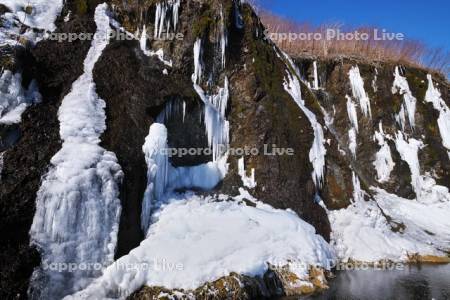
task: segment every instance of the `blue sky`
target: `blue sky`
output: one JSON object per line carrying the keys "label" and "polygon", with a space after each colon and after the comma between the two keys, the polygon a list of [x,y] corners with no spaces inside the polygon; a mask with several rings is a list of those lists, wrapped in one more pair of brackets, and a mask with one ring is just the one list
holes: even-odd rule
{"label": "blue sky", "polygon": [[329,22],[338,21],[348,25],[354,26],[373,25],[387,30],[391,32],[403,33],[409,39],[418,39],[433,47],[443,46],[450,52],[450,0],[358,0],[354,1],[344,0],[315,0],[311,1],[299,0],[261,0],[263,6],[280,15],[303,22],[309,22],[316,25]]}

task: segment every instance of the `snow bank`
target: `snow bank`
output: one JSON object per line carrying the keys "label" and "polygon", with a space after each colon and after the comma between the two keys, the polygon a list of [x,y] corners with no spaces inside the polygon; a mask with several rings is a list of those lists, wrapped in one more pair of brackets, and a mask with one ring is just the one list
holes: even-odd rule
{"label": "snow bank", "polygon": [[255,178],[255,170],[253,167],[251,170],[251,175],[247,177],[247,173],[245,167],[244,157],[243,157],[238,160],[238,173],[245,187],[251,188],[251,189],[255,188],[257,184]]}
{"label": "snow bank", "polygon": [[1,74],[0,81],[0,124],[7,124],[20,123],[22,114],[26,109],[26,108],[34,103],[39,103],[42,99],[37,87],[37,83],[33,80],[26,91],[22,86],[22,77],[21,73],[17,73],[13,74],[10,70],[6,70]]}
{"label": "snow bank", "polygon": [[440,91],[434,87],[433,81],[431,75],[427,74],[428,82],[428,89],[425,96],[425,101],[432,103],[434,108],[439,112],[439,116],[438,120],[437,120],[443,145],[448,151],[449,156],[450,158],[450,110],[443,99],[442,99]]}
{"label": "snow bank", "polygon": [[403,131],[405,128],[405,116],[407,116],[411,129],[414,129],[415,125],[416,99],[412,94],[410,90],[409,85],[406,78],[400,75],[399,67],[396,67],[394,75],[395,77],[392,89],[392,93],[394,94],[398,93],[403,96],[404,102],[403,102],[401,110],[397,116],[397,119]]}
{"label": "snow bank", "polygon": [[[377,262],[381,260],[391,260],[397,262],[408,260],[408,255],[416,254],[445,256],[446,254],[441,250],[450,248],[450,220],[448,216],[450,212],[450,201],[426,203],[404,199],[381,190],[376,190],[375,201],[368,201],[358,200],[347,208],[335,211],[328,211],[332,232],[332,244],[336,250],[338,258],[343,261],[353,260],[367,262]],[[404,230],[394,232],[383,214],[389,215],[395,222],[406,226]]]}
{"label": "snow bank", "polygon": [[374,140],[377,141],[380,148],[376,154],[376,158],[373,164],[376,170],[377,174],[377,180],[381,183],[386,182],[389,180],[391,172],[392,172],[395,166],[391,153],[389,145],[386,141],[386,137],[382,127],[382,123],[380,120],[379,127],[379,131],[375,131]]}
{"label": "snow bank", "polygon": [[[157,213],[157,222],[151,226],[145,240],[128,255],[121,258],[105,270],[104,275],[84,290],[74,295],[73,299],[101,299],[107,297],[123,299],[144,285],[153,286],[163,286],[170,289],[175,288],[194,289],[206,282],[210,282],[234,272],[251,276],[263,274],[267,269],[267,262],[277,266],[292,265],[291,270],[303,279],[307,278],[308,265],[316,265],[328,268],[329,263],[334,259],[333,251],[320,235],[316,235],[313,227],[300,219],[293,211],[278,210],[258,202],[255,207],[247,206],[237,201],[227,201],[217,202],[210,198],[204,198],[187,194],[178,199],[174,199]],[[134,266],[132,270],[124,270],[123,266]]]}
{"label": "snow bank", "polygon": [[[325,142],[323,130],[321,125],[318,121],[314,113],[307,108],[304,101],[301,96],[301,88],[298,74],[293,75],[288,72],[288,74],[284,82],[284,88],[291,96],[296,103],[305,114],[310,122],[314,132],[314,139],[312,147],[310,151],[309,157],[314,169],[312,175],[315,185],[319,188],[321,187],[324,173],[326,149],[324,145]],[[295,70],[295,65],[291,64]]]}
{"label": "snow bank", "polygon": [[349,76],[352,92],[353,98],[357,100],[359,103],[360,108],[365,117],[371,117],[371,113],[370,100],[364,88],[364,82],[360,74],[359,68],[360,67],[356,66],[351,68],[349,72]]}
{"label": "snow bank", "polygon": [[[58,113],[60,124],[60,135],[63,142],[61,150],[52,158],[50,169],[44,177],[37,195],[36,211],[30,233],[32,244],[37,246],[41,254],[43,264],[34,272],[31,284],[39,294],[33,296],[43,299],[57,299],[81,289],[88,285],[92,279],[100,275],[101,271],[97,268],[84,269],[78,264],[94,264],[107,265],[113,262],[121,208],[120,204],[118,184],[123,174],[114,153],[107,151],[99,146],[101,135],[105,129],[105,102],[96,95],[92,71],[108,41],[103,39],[93,41],[84,63],[84,73],[73,83],[71,91],[64,98]],[[106,3],[96,7],[95,18],[98,33],[110,32]],[[67,269],[60,272],[49,265],[73,263],[80,267],[70,273]]]}

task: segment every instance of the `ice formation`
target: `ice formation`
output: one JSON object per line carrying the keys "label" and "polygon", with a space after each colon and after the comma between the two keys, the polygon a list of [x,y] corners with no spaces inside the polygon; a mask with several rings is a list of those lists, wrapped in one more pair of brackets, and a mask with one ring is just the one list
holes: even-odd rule
{"label": "ice formation", "polygon": [[209,145],[213,151],[213,161],[217,161],[223,154],[222,152],[223,146],[227,146],[229,142],[229,123],[226,119],[226,110],[229,97],[228,78],[225,77],[223,87],[218,88],[217,93],[215,94],[206,93],[201,86],[203,68],[202,61],[202,44],[201,39],[197,39],[194,45],[194,72],[192,75],[192,80],[194,84],[194,88],[204,104],[204,119]]}
{"label": "ice formation", "polygon": [[21,73],[17,73],[13,74],[10,70],[6,70],[1,74],[0,81],[0,124],[11,124],[20,122],[22,113],[26,110],[26,108],[34,103],[39,103],[42,98],[37,87],[37,83],[33,80],[26,91],[22,86],[22,77]]}
{"label": "ice formation", "polygon": [[222,6],[220,13],[220,40],[221,58],[222,68],[225,68],[226,62],[226,49],[228,42],[227,32],[226,30],[224,17],[223,12],[223,8]]}
{"label": "ice formation", "polygon": [[317,90],[319,89],[319,82],[318,77],[317,62],[315,61],[313,62],[314,76],[314,84],[313,88]]}
{"label": "ice formation", "polygon": [[[185,194],[173,199],[156,214],[157,221],[151,225],[146,239],[128,255],[121,258],[105,270],[103,275],[84,290],[74,295],[73,299],[82,299],[125,298],[143,285],[154,286],[162,286],[170,288],[194,289],[206,282],[211,282],[232,272],[253,276],[262,275],[267,269],[267,263],[279,266],[290,265],[292,271],[301,279],[307,279],[309,265],[322,266],[327,269],[334,260],[334,253],[328,244],[317,234],[312,226],[302,220],[292,211],[278,210],[261,203],[256,203],[256,207],[248,206],[238,201],[218,201],[189,194]],[[133,266],[125,271],[121,266]],[[143,264],[149,268],[142,268]]]}
{"label": "ice formation", "polygon": [[[51,165],[48,172],[44,177],[37,195],[36,211],[30,233],[31,243],[37,246],[41,254],[43,264],[34,272],[31,284],[39,294],[32,296],[42,299],[58,299],[85,287],[94,278],[102,274],[99,268],[77,268],[71,271],[66,270],[61,271],[47,266],[70,263],[78,264],[97,264],[104,266],[113,263],[121,208],[120,204],[118,184],[123,175],[114,153],[107,151],[99,146],[101,135],[105,129],[105,103],[96,93],[92,74],[94,66],[109,41],[102,39],[94,39],[84,62],[84,72],[72,85],[71,92],[64,97],[58,113],[60,125],[60,135],[63,142],[61,150],[51,159]],[[96,7],[94,18],[97,26],[97,33],[110,33],[109,20],[106,3]]]}
{"label": "ice formation", "polygon": [[414,129],[415,125],[416,99],[412,94],[410,90],[409,85],[406,78],[400,75],[399,67],[397,65],[394,75],[395,77],[392,89],[392,93],[394,94],[398,93],[403,96],[404,101],[402,105],[401,111],[397,117],[397,121],[399,122],[403,131],[405,128],[405,116],[407,116],[411,129]]}
{"label": "ice formation", "polygon": [[378,72],[377,68],[375,68],[375,72],[374,77],[372,81],[372,88],[374,93],[376,93],[378,91],[377,82],[378,76]]}
{"label": "ice formation", "polygon": [[155,26],[154,37],[158,39],[162,38],[163,32],[166,32],[167,36],[170,32],[171,28],[175,31],[177,29],[179,14],[180,0],[164,0],[156,4],[155,21]]}
{"label": "ice formation", "polygon": [[425,101],[432,103],[434,108],[439,112],[439,117],[437,121],[439,127],[440,133],[442,139],[443,145],[448,151],[448,153],[450,158],[450,110],[443,99],[442,99],[440,91],[434,87],[433,81],[431,75],[427,75],[428,81],[428,89],[425,96]]}
{"label": "ice formation", "polygon": [[257,184],[255,178],[255,170],[253,167],[251,170],[251,175],[247,177],[247,173],[245,168],[245,164],[244,157],[243,157],[238,160],[238,170],[239,176],[240,176],[244,186],[252,189],[256,187]]}
{"label": "ice formation", "polygon": [[314,169],[312,175],[316,188],[321,188],[324,173],[326,149],[324,145],[325,142],[323,130],[314,113],[307,108],[301,94],[301,86],[299,80],[299,72],[288,55],[284,54],[297,74],[291,74],[289,71],[285,79],[284,84],[284,88],[291,96],[296,103],[305,114],[310,122],[314,132],[314,139],[312,147],[310,151],[309,157]]}
{"label": "ice formation", "polygon": [[349,144],[349,149],[351,152],[354,158],[356,158],[357,142],[357,134],[355,128],[350,128],[348,132]]}
{"label": "ice formation", "polygon": [[415,193],[417,194],[417,198],[421,197],[422,185],[422,180],[420,172],[420,166],[418,156],[418,151],[424,147],[423,142],[415,139],[411,138],[405,140],[404,134],[399,131],[396,135],[395,140],[395,144],[398,151],[403,161],[407,163],[410,169],[411,173],[411,184]]}
{"label": "ice formation", "polygon": [[351,125],[355,128],[356,132],[359,132],[358,122],[358,118],[355,105],[351,98],[347,95],[346,94],[347,102],[347,109],[348,115]]}
{"label": "ice formation", "polygon": [[380,147],[376,155],[376,159],[373,163],[377,173],[377,180],[381,183],[386,182],[389,180],[391,172],[392,172],[395,166],[391,153],[389,145],[386,140],[386,136],[383,130],[382,123],[380,120],[379,127],[379,131],[375,131],[374,139]]}
{"label": "ice formation", "polygon": [[145,25],[144,24],[142,31],[140,39],[140,47],[144,54],[148,56],[155,56],[162,62],[167,66],[172,67],[174,63],[170,60],[166,60],[164,57],[164,51],[162,48],[156,51],[150,50],[147,49],[147,33]]}
{"label": "ice formation", "polygon": [[349,76],[352,92],[353,98],[359,102],[359,106],[363,114],[367,117],[371,117],[371,113],[370,100],[364,88],[364,82],[360,74],[359,68],[360,67],[356,66],[351,68],[349,72]]}
{"label": "ice formation", "polygon": [[357,202],[364,201],[364,192],[361,188],[360,181],[358,177],[355,173],[356,172],[352,171],[352,175],[353,193],[353,198],[354,202]]}
{"label": "ice formation", "polygon": [[235,24],[236,28],[241,29],[245,28],[244,27],[244,21],[240,10],[241,0],[233,0],[234,4],[235,20]]}

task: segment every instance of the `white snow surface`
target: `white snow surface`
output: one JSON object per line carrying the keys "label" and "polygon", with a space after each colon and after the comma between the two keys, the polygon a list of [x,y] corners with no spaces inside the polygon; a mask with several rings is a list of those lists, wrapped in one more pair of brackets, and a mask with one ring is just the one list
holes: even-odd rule
{"label": "white snow surface", "polygon": [[[324,173],[326,149],[324,145],[325,143],[324,135],[322,125],[318,122],[314,113],[306,107],[305,103],[301,95],[301,85],[300,85],[298,73],[293,75],[288,71],[287,77],[285,77],[284,84],[284,88],[291,96],[296,103],[305,114],[310,122],[314,132],[314,139],[312,147],[310,151],[309,157],[314,169],[312,175],[316,188],[321,188]],[[292,67],[296,70],[295,65],[291,63]]]}
{"label": "white snow surface", "polygon": [[353,98],[359,102],[359,106],[364,116],[371,118],[371,111],[370,100],[364,88],[364,82],[360,74],[359,67],[355,66],[350,69],[349,73],[349,77],[352,91]]}
{"label": "white snow surface", "polygon": [[[377,262],[383,260],[391,260],[397,262],[407,261],[410,254],[446,256],[444,250],[450,249],[450,220],[448,216],[450,212],[450,196],[446,188],[440,187],[441,191],[440,196],[430,196],[424,202],[420,201],[404,199],[376,188],[375,201],[356,200],[352,205],[344,209],[333,211],[328,211],[332,231],[331,244],[335,248],[338,258],[343,261],[353,260],[367,262]],[[406,227],[403,232],[394,232],[383,215],[380,206],[384,213],[392,217],[394,222],[403,223]]]}
{"label": "white snow surface", "polygon": [[391,172],[392,172],[395,166],[395,163],[392,158],[391,151],[389,145],[386,140],[386,136],[383,130],[382,123],[380,120],[379,127],[379,131],[375,131],[374,139],[379,144],[380,148],[376,154],[376,158],[373,164],[376,170],[377,174],[377,180],[381,183],[386,182],[389,180]]}
{"label": "white snow surface", "polygon": [[[24,24],[30,27],[38,29],[43,29],[49,31],[55,30],[54,22],[61,11],[63,6],[63,0],[0,0],[0,4],[3,4],[8,7],[15,16]],[[25,9],[28,5],[32,7],[32,14],[26,14]]]}
{"label": "white snow surface", "polygon": [[[73,83],[71,91],[64,98],[58,113],[60,124],[60,135],[63,142],[61,150],[51,159],[50,169],[44,177],[37,195],[36,211],[30,233],[31,243],[37,246],[42,256],[42,265],[35,270],[31,283],[34,287],[39,286],[38,299],[57,299],[83,288],[102,272],[94,270],[59,271],[44,266],[53,263],[79,263],[108,265],[113,262],[121,209],[119,195],[118,183],[123,175],[115,154],[100,147],[100,136],[105,129],[105,102],[96,95],[92,69],[109,41],[101,39],[93,41],[84,63],[84,73]],[[110,31],[107,4],[102,4],[96,7],[95,18],[98,32],[104,33]]]}
{"label": "white snow surface", "polygon": [[251,170],[251,175],[247,177],[247,173],[245,167],[245,161],[244,157],[243,157],[238,160],[238,170],[239,176],[240,176],[244,186],[252,189],[256,187],[257,184],[255,178],[255,170],[253,167]]}
{"label": "white snow surface", "polygon": [[409,87],[406,77],[401,76],[398,66],[396,66],[394,75],[395,77],[392,89],[392,93],[394,94],[398,93],[403,96],[404,102],[403,102],[401,110],[396,118],[400,125],[403,131],[405,128],[405,118],[407,115],[411,129],[414,129],[415,125],[416,99],[412,94]]}
{"label": "white snow surface", "polygon": [[32,81],[27,89],[22,88],[22,75],[18,72],[14,74],[10,70],[6,70],[1,74],[0,81],[0,124],[4,124],[8,125],[16,123],[20,123],[22,114],[30,104],[41,102],[42,98],[38,90],[36,81]]}
{"label": "white snow surface", "polygon": [[[170,288],[194,289],[206,282],[210,282],[234,272],[251,276],[263,274],[267,269],[267,262],[277,266],[296,265],[290,269],[302,279],[306,279],[309,264],[328,267],[334,259],[333,249],[316,233],[314,228],[302,220],[292,211],[278,210],[261,203],[256,203],[256,207],[247,206],[238,200],[216,202],[211,198],[204,198],[190,194],[177,195],[156,213],[156,222],[152,224],[144,241],[128,255],[121,258],[105,270],[104,274],[84,290],[67,299],[85,299],[124,298],[144,285],[153,286],[162,286]],[[162,262],[179,266],[175,269],[161,266]],[[122,266],[135,266],[134,269],[124,271]],[[150,267],[144,269],[144,264]]]}
{"label": "white snow surface", "polygon": [[425,96],[425,101],[432,103],[434,108],[439,112],[438,125],[443,144],[443,146],[448,150],[449,158],[450,156],[450,109],[442,98],[440,91],[436,88],[435,88],[433,83],[432,76],[428,74],[427,76],[428,82],[428,89]]}

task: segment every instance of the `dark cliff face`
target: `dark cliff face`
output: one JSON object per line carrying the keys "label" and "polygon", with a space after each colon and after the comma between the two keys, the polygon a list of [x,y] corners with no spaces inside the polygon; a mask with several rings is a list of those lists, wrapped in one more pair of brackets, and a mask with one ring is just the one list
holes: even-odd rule
{"label": "dark cliff face", "polygon": [[[337,209],[348,206],[351,202],[353,189],[352,180],[352,169],[361,180],[362,188],[370,195],[370,187],[378,187],[405,198],[415,199],[416,195],[411,185],[411,172],[407,163],[401,159],[394,141],[387,140],[395,166],[391,173],[388,181],[380,183],[377,179],[377,174],[373,163],[380,148],[374,137],[381,121],[385,134],[395,136],[400,127],[395,117],[400,111],[403,100],[401,94],[392,92],[396,64],[387,62],[376,62],[368,63],[359,59],[341,58],[342,59],[317,60],[319,78],[321,90],[315,91],[311,99],[322,106],[328,115],[333,116],[334,122],[327,126],[326,137],[330,142],[327,146],[325,185],[320,194],[325,201],[328,208]],[[428,86],[427,71],[412,67],[403,67],[403,75],[407,80],[413,96],[417,99],[415,118],[416,124],[414,130],[406,125],[405,131],[410,137],[423,140],[425,147],[419,151],[419,159],[421,163],[421,173],[431,173],[438,184],[450,187],[450,163],[447,150],[443,145],[437,122],[439,115],[431,103],[424,102],[425,96]],[[351,127],[346,106],[347,100],[345,95],[352,95],[349,77],[349,70],[355,66],[359,66],[365,89],[371,102],[372,117],[367,117],[362,114],[361,110],[357,109],[359,128],[357,140],[356,156],[352,156],[349,146],[348,132]],[[296,62],[306,80],[312,81],[313,76],[313,58],[297,58]],[[450,88],[445,78],[438,74],[433,74],[433,80],[438,84],[444,100],[449,98]],[[326,120],[322,119],[324,125]]]}
{"label": "dark cliff face", "polygon": [[[257,148],[262,152],[267,145],[294,149],[294,155],[271,156],[262,154],[245,157],[246,169],[255,168],[257,187],[248,191],[256,198],[277,208],[294,210],[300,217],[314,226],[319,234],[329,241],[331,229],[326,212],[314,199],[317,192],[330,210],[348,206],[353,196],[352,170],[359,176],[363,188],[370,195],[369,187],[379,187],[406,198],[415,198],[408,165],[402,161],[393,141],[388,141],[395,165],[389,180],[383,184],[377,181],[373,161],[379,147],[373,137],[381,120],[386,134],[395,135],[397,128],[395,117],[402,101],[401,96],[392,94],[394,65],[389,63],[370,64],[353,60],[318,60],[321,90],[313,91],[302,82],[301,87],[306,106],[315,114],[324,128],[327,152],[324,183],[321,189],[316,189],[311,176],[313,169],[309,157],[314,135],[310,122],[283,87],[289,68],[272,44],[262,37],[263,28],[258,18],[248,5],[238,6],[244,23],[242,28],[236,25],[237,11],[233,1],[182,1],[177,32],[184,36],[181,40],[160,41],[148,39],[148,48],[164,50],[165,59],[171,59],[173,66],[169,68],[155,56],[149,57],[142,52],[138,41],[111,41],[95,66],[94,77],[97,93],[106,102],[107,128],[102,137],[102,147],[115,153],[124,172],[120,193],[122,211],[116,257],[124,256],[144,239],[140,224],[141,203],[147,182],[145,157],[141,149],[150,126],[170,102],[178,111],[167,120],[169,147],[207,147],[206,127],[202,121],[203,103],[193,88],[191,76],[194,71],[193,46],[198,37],[204,41],[205,66],[215,81],[222,83],[225,75],[229,78],[230,98],[227,109],[227,117],[230,123],[230,147],[235,148]],[[32,269],[39,264],[39,254],[29,247],[29,230],[34,216],[36,192],[53,156],[60,148],[59,127],[57,112],[62,99],[69,91],[72,83],[82,72],[82,63],[91,44],[87,41],[64,43],[44,41],[17,58],[26,79],[36,78],[44,102],[25,111],[20,125],[0,127],[2,152],[6,149],[0,187],[0,228],[5,234],[1,247],[0,298],[25,297]],[[418,153],[423,165],[423,171],[432,173],[439,184],[450,187],[450,162],[437,128],[437,113],[430,104],[423,101],[427,86],[426,71],[407,67],[404,71],[417,102],[416,129],[410,133],[413,137],[422,138],[427,146]],[[363,117],[358,110],[360,125],[356,157],[350,154],[348,135],[349,123],[345,96],[352,94],[347,72],[358,63],[371,102],[372,118]],[[155,1],[114,1],[114,17],[131,33],[146,26],[148,33],[154,30]],[[94,32],[93,10],[99,1],[67,1],[62,16],[70,9],[74,16],[66,23],[60,17],[56,23],[59,32]],[[238,174],[237,160],[242,157],[229,156],[230,169],[225,179],[211,193],[238,194],[242,181]],[[225,70],[217,72],[217,27],[222,7],[228,38]],[[209,156],[187,156],[172,159],[173,166],[195,166],[211,160]],[[306,81],[310,81],[313,73],[312,59],[299,58],[295,61]],[[444,99],[450,99],[449,86],[445,79],[437,78]],[[322,108],[335,119],[332,124],[326,124]],[[184,121],[179,107],[184,101],[186,112]],[[371,86],[377,68],[376,90]],[[2,66],[10,65],[11,60],[2,60]],[[19,68],[15,63],[10,69]]]}

